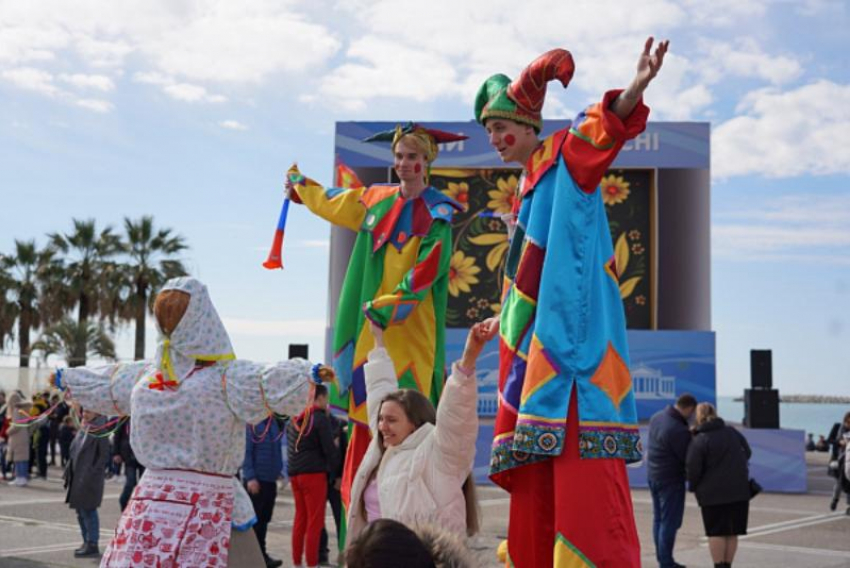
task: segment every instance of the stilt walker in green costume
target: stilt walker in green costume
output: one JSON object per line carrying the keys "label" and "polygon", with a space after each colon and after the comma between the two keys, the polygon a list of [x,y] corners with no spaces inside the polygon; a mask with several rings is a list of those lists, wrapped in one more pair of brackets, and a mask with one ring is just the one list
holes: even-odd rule
{"label": "stilt walker in green costume", "polygon": [[377,134],[366,141],[390,143],[400,184],[349,188],[325,188],[303,175],[293,166],[288,175],[287,190],[293,201],[304,204],[314,213],[335,224],[356,231],[357,235],[339,300],[333,340],[334,366],[338,374],[338,387],[332,387],[332,404],[348,411],[350,426],[348,447],[341,491],[344,505],[348,508],[352,481],[370,441],[363,367],[374,342],[367,319],[384,329],[386,347],[395,366],[400,388],[413,388],[427,395],[436,406],[444,381],[444,334],[451,249],[451,218],[460,205],[428,184],[429,169],[438,152],[437,143],[464,140],[464,136],[429,129],[410,123],[391,131]]}

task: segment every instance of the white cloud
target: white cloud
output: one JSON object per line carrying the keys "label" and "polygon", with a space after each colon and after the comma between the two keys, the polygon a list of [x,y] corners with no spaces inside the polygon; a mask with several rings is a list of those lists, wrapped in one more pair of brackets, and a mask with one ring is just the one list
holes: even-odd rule
{"label": "white cloud", "polygon": [[134,82],[157,85],[161,86],[173,84],[174,80],[167,76],[160,73],[152,72],[136,72],[133,77]]}
{"label": "white cloud", "polygon": [[762,203],[757,207],[743,207],[731,212],[725,212],[718,215],[712,228],[713,253],[716,258],[743,261],[790,261],[837,265],[850,265],[850,195],[818,195],[802,194],[787,195]]}
{"label": "white cloud", "polygon": [[219,122],[219,126],[226,129],[241,131],[245,131],[248,130],[248,127],[240,122],[235,120],[226,120]]}
{"label": "white cloud", "polygon": [[77,105],[88,110],[100,113],[107,113],[112,111],[114,107],[112,103],[108,101],[100,99],[80,99],[76,101]]}
{"label": "white cloud", "polygon": [[245,83],[258,83],[279,72],[295,72],[307,70],[323,63],[337,51],[339,43],[325,26],[309,22],[287,6],[263,0],[235,3],[222,0],[199,4],[195,10],[189,9],[179,25],[170,27],[158,37],[146,42],[143,49],[165,73],[202,81]]}
{"label": "white cloud", "polygon": [[[552,93],[547,115],[562,115],[565,108],[579,108],[608,89],[625,86],[634,74],[635,61],[646,36],[673,37],[672,49],[661,74],[646,96],[656,119],[706,118],[730,76],[780,86],[800,78],[804,59],[767,48],[769,35],[752,33],[752,38],[723,41],[724,34],[738,39],[750,20],[772,16],[773,4],[754,0],[647,0],[638,11],[625,0],[600,0],[594,3],[528,0],[521,11],[509,0],[472,1],[324,0],[246,0],[238,4],[228,0],[197,0],[177,3],[164,0],[128,0],[121,2],[78,0],[72,6],[62,0],[6,0],[0,28],[0,66],[42,67],[41,71],[70,76],[91,75],[93,69],[107,69],[113,79],[132,63],[135,81],[158,85],[170,97],[183,102],[224,102],[227,96],[252,96],[248,90],[260,85],[282,86],[301,104],[353,111],[377,109],[368,103],[379,98],[425,103],[442,100],[470,102],[482,81],[495,71],[514,76],[536,56],[557,45],[573,51],[577,65],[576,78],[566,95]],[[806,14],[819,10],[819,0],[808,0]]]}
{"label": "white cloud", "polygon": [[[0,77],[19,88],[35,92],[53,98],[72,103],[82,108],[96,112],[103,113],[109,112],[114,108],[112,103],[103,99],[78,98],[71,93],[63,90],[56,86],[53,74],[31,67],[18,67],[0,72]],[[67,83],[88,86],[98,85],[101,91],[107,85],[103,80],[109,78],[91,78],[96,76],[65,76],[59,78]]]}
{"label": "white cloud", "polygon": [[754,21],[766,14],[768,3],[763,0],[713,0],[709,3],[702,0],[683,0],[682,4],[687,8],[689,18],[693,24],[710,26],[727,27],[746,21]]}
{"label": "white cloud", "polygon": [[[502,0],[484,3],[443,0],[421,3],[380,0],[372,2],[350,1],[341,4],[363,32],[357,35],[339,66],[328,73],[322,84],[323,94],[345,99],[351,108],[362,108],[369,99],[392,96],[419,102],[448,98],[471,101],[486,76],[499,72],[514,76],[537,56],[554,47],[564,47],[573,53],[577,66],[576,80],[570,88],[590,92],[595,99],[603,90],[625,85],[632,77],[636,60],[650,29],[661,34],[687,17],[672,1],[654,0],[635,11],[622,2],[611,0],[591,5],[575,3],[531,0],[523,4],[523,10],[515,10],[515,3]],[[581,25],[564,26],[564,22],[581,22]]]}
{"label": "white cloud", "polygon": [[159,86],[162,88],[163,92],[173,99],[185,102],[195,102],[222,103],[227,101],[226,97],[222,95],[209,93],[204,86],[182,82],[178,82],[172,77],[161,73],[153,72],[136,72],[133,77],[134,82]]}
{"label": "white cloud", "polygon": [[227,98],[221,95],[207,93],[209,92],[202,86],[185,83],[177,83],[164,86],[163,91],[168,95],[176,100],[187,102],[200,102],[219,103],[226,102]]}
{"label": "white cloud", "polygon": [[793,57],[786,55],[772,55],[765,53],[753,38],[745,38],[732,43],[717,41],[702,41],[702,48],[706,53],[699,63],[699,72],[703,79],[712,83],[718,82],[729,76],[765,80],[774,85],[781,85],[799,78],[803,71],[801,63]]}
{"label": "white cloud", "polygon": [[55,59],[55,51],[66,47],[70,41],[70,35],[63,28],[44,22],[42,26],[36,23],[20,25],[16,25],[14,21],[10,22],[7,15],[0,23],[0,63],[16,65],[26,63],[43,62]]}
{"label": "white cloud", "polygon": [[850,146],[841,143],[850,126],[850,86],[824,80],[784,92],[774,88],[760,89],[746,95],[736,110],[738,115],[714,128],[712,144],[713,160],[713,174],[721,178],[736,175],[758,174],[770,177],[789,177],[809,174],[814,175],[850,173]]}
{"label": "white cloud", "polygon": [[422,50],[405,47],[378,37],[371,36],[354,42],[346,53],[349,58],[364,63],[346,63],[324,77],[320,90],[327,96],[344,101],[361,101],[378,96],[402,98],[421,102],[434,99],[441,94],[452,91],[455,86],[455,70],[447,60],[438,54]]}
{"label": "white cloud", "polygon": [[85,89],[92,89],[107,92],[111,91],[115,89],[115,85],[110,77],[103,75],[91,75],[90,74],[60,74],[59,79],[78,88]]}
{"label": "white cloud", "polygon": [[133,52],[133,48],[126,40],[109,40],[101,39],[89,36],[78,36],[75,40],[75,46],[77,51],[86,62],[93,67],[100,68],[117,68],[123,65],[126,57]]}
{"label": "white cloud", "polygon": [[38,2],[7,0],[3,2],[3,16],[0,20],[0,65],[33,65],[50,62],[54,67],[41,70],[73,76],[88,72],[93,68],[108,68],[120,73],[131,54],[138,71],[171,77],[169,95],[181,100],[223,102],[224,96],[200,92],[197,87],[211,89],[206,83],[258,84],[282,73],[299,73],[320,67],[341,45],[328,27],[307,19],[300,1],[246,0],[237,4],[227,0],[202,0],[176,3],[163,0],[129,0],[122,2],[105,2],[101,0],[77,0],[72,5],[62,0],[43,0]]}
{"label": "white cloud", "polygon": [[52,74],[45,71],[30,67],[18,67],[0,72],[0,77],[22,89],[34,91],[44,95],[54,97],[61,95],[61,90],[56,87],[54,83],[54,78]]}

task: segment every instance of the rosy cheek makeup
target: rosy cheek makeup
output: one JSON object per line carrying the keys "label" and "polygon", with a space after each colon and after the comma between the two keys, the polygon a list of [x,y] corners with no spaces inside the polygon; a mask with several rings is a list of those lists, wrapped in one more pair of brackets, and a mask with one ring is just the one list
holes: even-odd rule
{"label": "rosy cheek makeup", "polygon": [[420,173],[422,169],[421,164],[416,163],[414,167],[414,172],[418,174],[419,173]]}
{"label": "rosy cheek makeup", "polygon": [[511,134],[507,134],[504,138],[505,143],[509,146],[513,146],[516,142],[515,136]]}

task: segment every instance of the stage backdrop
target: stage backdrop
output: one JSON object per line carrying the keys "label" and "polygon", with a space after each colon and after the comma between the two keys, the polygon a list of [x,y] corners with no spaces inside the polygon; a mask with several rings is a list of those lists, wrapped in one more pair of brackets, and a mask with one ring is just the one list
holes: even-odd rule
{"label": "stage backdrop", "polygon": [[[805,432],[801,430],[772,430],[740,429],[741,433],[746,437],[753,453],[749,463],[750,476],[756,479],[766,491],[782,493],[803,493],[807,491],[807,481],[804,442]],[[493,436],[493,424],[481,424],[476,446],[476,454],[473,473],[477,483],[484,484],[491,483],[488,477],[489,469],[490,446]],[[641,462],[627,467],[630,485],[634,488],[647,488],[645,463]],[[640,430],[644,444],[647,436],[647,426],[642,426]]]}
{"label": "stage backdrop", "polygon": [[[629,330],[628,335],[631,364],[630,366],[639,420],[648,420],[655,412],[672,403],[681,393],[691,393],[701,402],[710,402],[716,406],[715,367],[715,332],[690,332]],[[492,341],[485,348],[479,359],[477,367],[479,398],[478,406],[479,416],[486,417],[495,416],[498,402],[498,350],[496,341]],[[467,333],[466,329],[447,329],[447,363],[460,358]]]}
{"label": "stage backdrop", "polygon": [[[510,212],[515,199],[520,169],[460,169],[440,168],[432,171],[431,184],[464,205],[465,210],[455,215],[453,221],[453,245],[447,321],[448,328],[465,328],[498,312],[504,262],[508,248],[506,227],[499,217]],[[652,228],[654,196],[653,171],[647,169],[609,170],[601,182],[601,191],[605,204],[618,267],[621,271],[620,287],[629,329],[652,329],[654,325],[654,282]]]}

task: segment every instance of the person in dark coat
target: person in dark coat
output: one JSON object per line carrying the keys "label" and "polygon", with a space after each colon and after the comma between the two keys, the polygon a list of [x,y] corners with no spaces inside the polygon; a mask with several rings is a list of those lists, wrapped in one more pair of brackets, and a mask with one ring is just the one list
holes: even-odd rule
{"label": "person in dark coat", "polygon": [[59,400],[59,395],[53,394],[50,400],[51,407],[56,406],[48,417],[49,427],[49,437],[48,442],[49,456],[49,465],[56,466],[56,457],[59,432],[63,423],[64,419],[68,414],[69,408],[66,403]]}
{"label": "person in dark coat", "polygon": [[288,452],[287,468],[295,504],[295,515],[292,534],[292,563],[296,566],[302,566],[302,558],[306,559],[304,566],[317,567],[321,529],[324,523],[327,495],[328,473],[336,470],[338,462],[338,451],[334,444],[331,424],[326,411],[328,406],[328,391],[326,385],[318,384],[315,388],[314,401],[310,407],[289,421],[287,426]]}
{"label": "person in dark coat", "polygon": [[[30,460],[29,466],[31,475],[33,466],[37,466],[38,478],[47,479],[48,465],[48,451],[50,432],[49,416],[45,416],[35,422],[34,434],[32,438],[32,451],[31,456],[35,456],[35,460]],[[48,393],[42,392],[33,395],[33,405],[30,412],[31,416],[38,416],[44,414],[50,407]]]}
{"label": "person in dark coat", "polygon": [[843,421],[834,425],[827,440],[831,448],[831,461],[836,462],[836,467],[834,468],[835,482],[832,499],[830,503],[830,510],[835,511],[842,493],[846,493],[847,510],[847,514],[850,515],[850,481],[845,474],[845,467],[847,455],[848,443],[850,439],[850,412],[846,412]]}
{"label": "person in dark coat", "polygon": [[267,568],[276,568],[282,565],[284,561],[270,557],[266,547],[266,537],[268,525],[272,518],[277,496],[277,482],[283,463],[281,446],[279,442],[281,435],[281,426],[276,417],[271,416],[255,426],[246,425],[246,438],[245,455],[242,468],[242,477],[251,500],[257,520],[253,527]]}
{"label": "person in dark coat", "polygon": [[[347,449],[347,418],[334,416],[328,409],[327,414],[330,421],[333,434],[334,444],[338,451],[337,469],[328,473],[327,501],[331,506],[338,538],[337,547],[340,551],[345,544],[339,539],[341,535],[341,517],[342,513],[341,488],[341,479],[343,474],[345,458]],[[320,540],[319,560],[320,564],[329,563],[329,556],[330,552],[328,532],[323,525]]]}
{"label": "person in dark coat", "polygon": [[76,435],[77,430],[72,416],[66,415],[61,426],[60,427],[58,439],[60,450],[61,465],[64,469],[70,459],[70,447]]}
{"label": "person in dark coat", "polygon": [[686,464],[687,479],[700,507],[711,554],[715,568],[730,568],[738,545],[738,535],[746,534],[749,508],[750,492],[748,461],[752,453],[749,445],[744,436],[717,416],[715,408],[710,403],[700,403],[696,409],[696,434],[688,449]]}
{"label": "person in dark coat", "polygon": [[696,407],[696,400],[691,394],[682,394],[677,400],[675,406],[668,406],[653,415],[649,423],[647,450],[647,478],[653,502],[653,538],[656,549],[656,558],[661,568],[676,568],[680,566],[673,558],[676,534],[682,523],[684,511],[686,490],[685,485],[685,461],[692,436],[689,427],[688,422]]}
{"label": "person in dark coat", "polygon": [[93,436],[88,430],[102,426],[107,419],[90,411],[83,411],[83,425],[71,444],[69,461],[64,474],[66,492],[66,503],[76,511],[83,538],[83,545],[73,553],[75,557],[99,556],[99,519],[97,510],[100,506],[103,498],[106,467],[110,459],[110,450],[108,438]]}
{"label": "person in dark coat", "polygon": [[122,426],[116,431],[113,440],[113,455],[112,460],[115,465],[119,467],[123,464],[125,472],[125,483],[119,498],[119,504],[122,512],[124,511],[132,495],[134,489],[145,470],[144,466],[138,462],[130,444],[130,420],[126,420]]}

